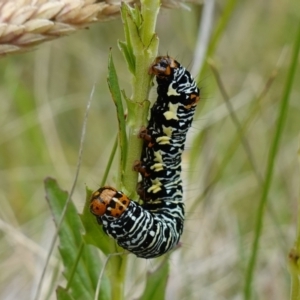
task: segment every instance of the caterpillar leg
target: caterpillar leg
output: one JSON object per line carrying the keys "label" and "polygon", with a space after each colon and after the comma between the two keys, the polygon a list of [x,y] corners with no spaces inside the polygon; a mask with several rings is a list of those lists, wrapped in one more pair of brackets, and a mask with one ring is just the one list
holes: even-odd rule
{"label": "caterpillar leg", "polygon": [[139,173],[144,177],[149,177],[151,175],[147,170],[147,169],[142,163],[140,160],[136,160],[133,165],[133,170]]}
{"label": "caterpillar leg", "polygon": [[148,194],[150,193],[147,193],[145,188],[143,182],[138,182],[136,187],[136,191],[142,201],[147,202],[151,201],[151,195]]}
{"label": "caterpillar leg", "polygon": [[149,131],[146,127],[142,126],[140,130],[138,136],[140,138],[146,143],[147,147],[148,147],[152,148],[155,143],[154,139],[153,138],[149,133]]}

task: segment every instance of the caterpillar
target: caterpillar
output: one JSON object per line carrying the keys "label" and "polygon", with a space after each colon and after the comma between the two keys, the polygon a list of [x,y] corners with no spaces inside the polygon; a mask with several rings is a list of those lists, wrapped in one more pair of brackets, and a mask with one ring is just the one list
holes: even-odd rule
{"label": "caterpillar", "polygon": [[149,69],[149,74],[156,76],[158,97],[151,109],[149,122],[147,128],[141,128],[139,135],[144,141],[141,160],[134,163],[134,170],[141,174],[141,179],[137,187],[137,192],[144,203],[142,205],[128,198],[125,194],[109,186],[102,187],[92,194],[90,202],[90,212],[96,216],[98,223],[103,225],[104,232],[115,239],[120,246],[142,258],[153,258],[163,255],[177,245],[183,231],[184,221],[184,212],[183,193],[181,175],[181,155],[183,151],[187,132],[191,125],[196,105],[200,98],[200,91],[191,75],[179,62],[168,56],[159,56],[155,60]]}

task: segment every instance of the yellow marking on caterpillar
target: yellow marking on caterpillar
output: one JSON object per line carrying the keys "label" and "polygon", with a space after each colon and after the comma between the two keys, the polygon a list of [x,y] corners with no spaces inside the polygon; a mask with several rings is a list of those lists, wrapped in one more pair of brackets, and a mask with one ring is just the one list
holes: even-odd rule
{"label": "yellow marking on caterpillar", "polygon": [[161,163],[163,163],[162,157],[160,151],[154,151],[154,157],[155,155],[154,161]]}
{"label": "yellow marking on caterpillar", "polygon": [[161,189],[162,183],[157,179],[156,179],[152,181],[152,186],[149,188],[148,188],[147,192],[149,193],[151,192],[156,193],[160,191]]}
{"label": "yellow marking on caterpillar", "polygon": [[166,136],[160,136],[162,137],[158,137],[156,140],[157,143],[161,145],[168,144],[170,144],[170,137]]}
{"label": "yellow marking on caterpillar", "polygon": [[175,104],[169,103],[169,111],[166,111],[164,114],[164,115],[167,121],[168,120],[172,120],[170,119],[178,120],[177,113],[177,111],[179,104]]}
{"label": "yellow marking on caterpillar", "polygon": [[162,126],[163,130],[164,134],[165,134],[169,137],[173,136],[172,135],[173,130],[172,127],[167,127],[163,125]]}
{"label": "yellow marking on caterpillar", "polygon": [[150,169],[155,171],[156,172],[160,171],[164,169],[163,167],[163,163],[157,163],[153,164],[150,168]]}

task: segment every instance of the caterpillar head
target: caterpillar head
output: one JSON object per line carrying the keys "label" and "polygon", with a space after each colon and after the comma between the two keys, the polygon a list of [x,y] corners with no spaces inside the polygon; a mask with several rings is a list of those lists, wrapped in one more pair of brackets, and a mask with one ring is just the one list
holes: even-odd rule
{"label": "caterpillar head", "polygon": [[91,213],[98,217],[105,215],[114,217],[119,218],[127,208],[130,202],[130,199],[122,193],[113,188],[108,186],[104,186],[93,193],[90,202],[90,209]]}
{"label": "caterpillar head", "polygon": [[160,56],[156,58],[154,62],[150,67],[149,72],[150,75],[154,75],[161,79],[165,79],[171,76],[173,71],[173,69],[177,68],[180,66],[179,63],[172,58],[168,56]]}

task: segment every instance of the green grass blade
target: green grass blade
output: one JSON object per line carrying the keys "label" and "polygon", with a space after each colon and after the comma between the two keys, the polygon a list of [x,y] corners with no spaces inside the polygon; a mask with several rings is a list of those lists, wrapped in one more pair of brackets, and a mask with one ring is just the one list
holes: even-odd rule
{"label": "green grass blade", "polygon": [[157,54],[158,48],[158,39],[154,31],[159,5],[158,1],[152,1],[148,0],[142,2],[142,16],[137,6],[133,9],[125,3],[122,4],[121,9],[126,41],[122,45],[123,48],[127,47],[126,51],[123,49],[124,56],[128,65],[132,64],[131,60],[135,62],[135,69],[132,78],[132,95],[129,102],[127,98],[128,112],[127,128],[128,130],[128,144],[131,147],[127,154],[126,162],[124,172],[125,175],[122,181],[123,191],[127,193],[129,197],[134,196],[137,182],[138,174],[132,170],[132,166],[133,162],[141,157],[142,147],[142,141],[137,139],[137,135],[142,126],[147,124],[148,109],[149,107],[148,96],[151,84],[151,77],[148,73],[149,67],[153,61]]}
{"label": "green grass blade", "polygon": [[57,300],[75,300],[63,287],[59,286],[58,287],[56,291]]}
{"label": "green grass blade", "polygon": [[124,170],[127,148],[127,141],[126,132],[125,117],[121,93],[119,86],[118,79],[111,52],[110,52],[109,56],[108,69],[108,75],[107,80],[110,91],[114,102],[116,107],[118,121],[119,129],[119,145],[121,154],[120,169],[120,170]]}
{"label": "green grass blade", "polygon": [[[73,202],[71,201],[68,206],[65,217],[59,232],[59,251],[65,268],[63,274],[68,283],[65,292],[67,293],[75,299],[91,299],[95,292],[97,284],[97,279],[101,270],[101,263],[97,254],[93,249],[86,245],[84,246],[81,232],[83,231],[83,227]],[[67,192],[61,190],[57,183],[54,179],[48,178],[45,181],[46,197],[50,207],[56,227],[59,222],[64,205],[68,197]],[[107,283],[102,285],[103,290],[98,299],[108,300]]]}
{"label": "green grass blade", "polygon": [[118,143],[118,135],[116,135],[115,141],[112,148],[110,155],[108,159],[104,174],[103,175],[100,185],[100,186],[104,186],[106,183],[108,175],[110,170],[117,151]]}
{"label": "green grass blade", "polygon": [[252,247],[251,253],[246,272],[245,284],[244,293],[244,299],[248,300],[251,299],[252,285],[254,271],[257,259],[260,238],[262,231],[264,214],[267,200],[273,176],[273,172],[275,164],[275,160],[279,147],[282,134],[286,120],[289,102],[290,94],[296,71],[296,67],[298,66],[298,60],[300,45],[300,23],[299,23],[297,31],[292,55],[289,69],[280,107],[279,108],[279,112],[277,124],[275,134],[270,149],[267,166],[264,186],[258,209],[255,230],[255,235]]}
{"label": "green grass blade", "polygon": [[[290,287],[290,300],[299,300],[300,298],[300,269],[299,265],[300,245],[300,194],[298,197],[298,212],[297,229],[296,238],[293,246],[289,253],[288,258],[288,267],[290,275],[291,280]],[[300,146],[298,146],[298,161],[300,164]]]}

